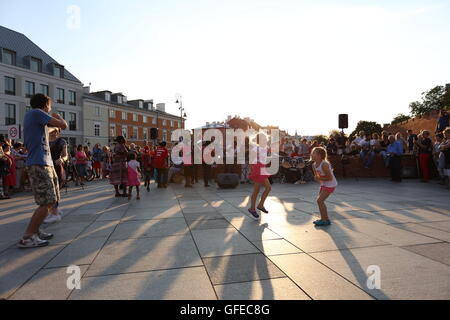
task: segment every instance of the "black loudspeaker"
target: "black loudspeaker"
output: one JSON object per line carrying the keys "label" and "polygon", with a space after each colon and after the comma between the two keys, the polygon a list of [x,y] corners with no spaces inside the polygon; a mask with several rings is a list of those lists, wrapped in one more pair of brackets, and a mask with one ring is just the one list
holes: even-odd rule
{"label": "black loudspeaker", "polygon": [[347,129],[348,127],[348,114],[340,114],[339,117],[339,128],[342,129]]}
{"label": "black loudspeaker", "polygon": [[158,133],[158,129],[156,128],[151,128],[150,133],[151,139],[154,140],[158,139],[159,134]]}
{"label": "black loudspeaker", "polygon": [[239,184],[239,175],[237,174],[231,174],[227,173],[225,174],[218,174],[217,179],[217,183],[219,187],[219,188],[228,189],[232,189],[236,188]]}

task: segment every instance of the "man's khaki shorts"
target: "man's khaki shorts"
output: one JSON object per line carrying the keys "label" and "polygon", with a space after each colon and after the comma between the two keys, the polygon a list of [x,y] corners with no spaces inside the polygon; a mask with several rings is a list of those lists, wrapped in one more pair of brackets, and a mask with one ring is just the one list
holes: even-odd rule
{"label": "man's khaki shorts", "polygon": [[36,202],[39,206],[53,204],[60,200],[59,186],[58,182],[58,178],[56,173],[54,167],[33,165],[33,166],[28,167],[28,172],[33,193]]}

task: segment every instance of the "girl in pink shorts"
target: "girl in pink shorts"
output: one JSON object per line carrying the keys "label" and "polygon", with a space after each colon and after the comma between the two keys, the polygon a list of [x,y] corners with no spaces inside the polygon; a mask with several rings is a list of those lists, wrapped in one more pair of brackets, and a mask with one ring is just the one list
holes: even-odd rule
{"label": "girl in pink shorts", "polygon": [[338,184],[333,172],[332,166],[327,159],[327,153],[326,148],[318,147],[314,148],[311,154],[311,158],[314,162],[312,166],[315,176],[315,180],[319,182],[321,186],[317,200],[317,202],[320,211],[321,219],[313,222],[317,226],[327,226],[331,224],[328,215],[327,208],[325,204],[325,200],[334,192]]}

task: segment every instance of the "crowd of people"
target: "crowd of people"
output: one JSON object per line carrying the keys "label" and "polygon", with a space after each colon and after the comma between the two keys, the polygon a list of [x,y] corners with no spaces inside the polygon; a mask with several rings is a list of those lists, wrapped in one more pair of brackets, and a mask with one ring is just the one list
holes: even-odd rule
{"label": "crowd of people", "polygon": [[433,137],[430,131],[424,130],[416,134],[411,130],[407,130],[407,136],[405,137],[399,132],[394,134],[384,130],[380,134],[376,133],[368,133],[361,131],[354,137],[349,138],[343,133],[338,133],[329,137],[328,142],[307,141],[307,139],[302,139],[298,144],[293,141],[286,141],[282,148],[282,153],[292,158],[310,158],[311,152],[315,147],[322,147],[326,149],[328,155],[341,157],[343,162],[347,161],[351,157],[359,157],[364,168],[369,169],[373,166],[374,161],[377,155],[382,158],[386,167],[389,168],[392,181],[397,182],[402,182],[402,155],[414,155],[417,159],[418,169],[422,182],[426,183],[430,181],[432,168],[439,173],[440,183],[450,188],[450,156],[449,152],[450,145],[448,133],[450,129],[449,116],[446,111],[442,111]]}
{"label": "crowd of people", "polygon": [[[60,188],[67,184],[67,176],[71,174],[76,184],[83,187],[87,178],[91,176],[101,179],[109,179],[109,183],[114,186],[115,196],[132,199],[133,188],[136,190],[136,200],[140,200],[140,192],[141,182],[150,193],[151,180],[154,179],[159,189],[167,188],[168,183],[185,181],[185,188],[192,188],[199,180],[199,171],[203,172],[203,184],[207,187],[214,176],[213,172],[217,165],[203,162],[199,164],[194,163],[194,146],[192,150],[190,162],[180,153],[180,159],[172,159],[166,142],[160,142],[157,146],[147,142],[141,147],[132,143],[128,145],[125,137],[119,136],[111,147],[96,144],[91,151],[88,146],[79,145],[70,151],[65,139],[60,136],[62,130],[67,129],[67,123],[59,114],[51,113],[52,101],[48,96],[37,94],[30,99],[32,110],[25,115],[24,124],[24,144],[0,137],[0,174],[1,180],[0,199],[8,199],[11,195],[11,190],[25,190],[29,186],[38,205],[18,246],[22,248],[44,247],[54,235],[44,232],[41,228],[42,223],[53,223],[61,220],[61,212],[59,208]],[[405,139],[400,133],[394,135],[386,132],[367,134],[362,130],[354,139],[349,139],[342,133],[332,136],[327,143],[309,142],[304,138],[298,145],[292,141],[287,141],[281,145],[280,156],[295,158],[309,158],[313,177],[321,186],[317,200],[322,219],[313,222],[317,227],[330,225],[325,201],[335,190],[337,183],[328,155],[338,155],[342,157],[359,157],[366,168],[370,168],[378,153],[390,169],[392,180],[398,182],[402,179],[402,155],[408,153],[417,155],[423,183],[430,180],[430,163],[434,163],[443,181],[450,177],[450,128],[448,124],[448,116],[443,112],[441,118],[447,119],[447,124],[440,119],[433,144],[431,133],[425,129],[417,135],[410,131]],[[257,211],[269,213],[264,204],[271,190],[272,178],[265,170],[266,163],[262,160],[271,150],[257,145],[258,163],[250,165],[224,164],[225,173],[233,173],[240,165],[241,183],[252,183],[251,205],[248,211],[257,220],[260,216]],[[257,201],[262,186],[264,190],[257,205]],[[202,149],[207,148],[211,141],[203,143]],[[247,159],[249,152],[247,143],[245,153]]]}

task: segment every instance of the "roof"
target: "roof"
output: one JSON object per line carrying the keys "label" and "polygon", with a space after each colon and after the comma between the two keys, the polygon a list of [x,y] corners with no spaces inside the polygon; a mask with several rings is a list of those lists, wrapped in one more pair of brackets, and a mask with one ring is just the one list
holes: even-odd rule
{"label": "roof", "polygon": [[[124,103],[120,104],[116,102],[112,101],[106,101],[103,99],[93,94],[100,92],[93,92],[95,93],[84,94],[83,97],[85,99],[93,100],[105,103],[119,107],[126,107],[131,109],[135,109],[137,111],[143,112],[143,111],[156,113],[164,115],[175,118],[180,118],[179,116],[169,113],[155,109],[156,110],[150,110],[142,109],[134,105],[128,103],[124,104]],[[141,99],[137,99],[139,100],[131,100],[134,101],[141,101]],[[111,92],[109,91],[99,91],[102,92]]]}
{"label": "roof", "polygon": [[[51,71],[50,66],[52,64],[63,65],[56,61],[24,35],[18,32],[14,31],[0,25],[0,48],[8,49],[16,52],[16,66],[25,69],[29,70],[29,67],[25,63],[25,58],[30,56],[42,60],[42,73],[53,76],[53,72]],[[64,68],[64,79],[76,82],[81,83],[77,78]]]}

